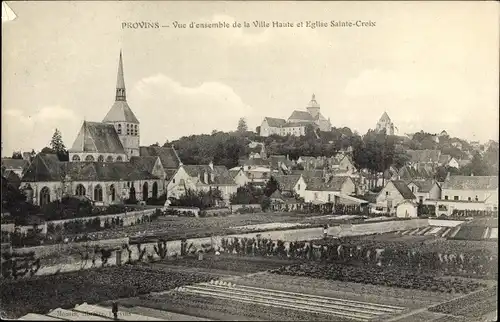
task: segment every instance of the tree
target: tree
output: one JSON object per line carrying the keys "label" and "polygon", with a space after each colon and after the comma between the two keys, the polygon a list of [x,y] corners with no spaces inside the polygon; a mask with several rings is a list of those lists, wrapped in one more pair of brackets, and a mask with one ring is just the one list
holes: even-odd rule
{"label": "tree", "polygon": [[23,158],[21,152],[19,151],[14,151],[12,155],[12,159],[21,159]]}
{"label": "tree", "polygon": [[257,134],[260,135],[261,126],[257,126],[255,131],[256,131]]}
{"label": "tree", "polygon": [[160,147],[159,142],[157,142],[149,146],[154,147],[159,147],[159,145]]}
{"label": "tree", "polygon": [[248,127],[245,118],[240,118],[238,122],[237,131],[241,133],[247,132],[248,131]]}
{"label": "tree", "polygon": [[272,195],[279,187],[279,184],[276,179],[272,176],[270,176],[272,177],[268,180],[264,189],[264,195],[268,197]]}
{"label": "tree", "polygon": [[52,137],[50,144],[51,149],[56,153],[60,161],[69,161],[69,155],[63,142],[61,132],[57,129],[55,129],[55,131]]}

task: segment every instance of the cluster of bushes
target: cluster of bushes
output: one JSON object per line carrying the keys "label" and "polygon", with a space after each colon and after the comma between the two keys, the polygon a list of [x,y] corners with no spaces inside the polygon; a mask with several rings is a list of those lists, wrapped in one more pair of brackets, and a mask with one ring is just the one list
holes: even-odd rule
{"label": "cluster of bushes", "polygon": [[223,201],[222,192],[218,189],[212,189],[208,191],[196,191],[188,189],[185,194],[181,196],[177,199],[171,199],[171,206],[182,207],[196,207],[202,210],[204,209],[213,208],[219,205]]}
{"label": "cluster of bushes", "polygon": [[478,218],[485,217],[498,217],[498,211],[491,211],[485,210],[487,211],[481,210],[460,210],[454,209],[452,215],[454,217],[474,217]]}
{"label": "cluster of bushes", "polygon": [[256,213],[261,212],[261,210],[260,208],[250,207],[243,206],[243,207],[237,209],[232,212],[236,214],[241,214]]}
{"label": "cluster of bushes", "polygon": [[167,199],[166,194],[164,194],[159,197],[155,198],[153,197],[148,199],[146,202],[147,205],[159,206],[163,206],[165,203]]}
{"label": "cluster of bushes", "polygon": [[435,216],[436,212],[436,206],[434,205],[428,205],[418,204],[417,209],[417,214],[419,217],[426,216]]}
{"label": "cluster of bushes", "polygon": [[43,244],[44,237],[38,229],[34,229],[34,230],[23,233],[17,231],[12,233],[2,233],[2,236],[6,235],[5,239],[10,242],[13,247],[23,247],[38,246]]}

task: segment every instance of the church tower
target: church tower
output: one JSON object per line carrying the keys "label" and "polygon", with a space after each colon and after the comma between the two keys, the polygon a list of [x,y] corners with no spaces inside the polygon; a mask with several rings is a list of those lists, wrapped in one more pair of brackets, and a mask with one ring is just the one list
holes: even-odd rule
{"label": "church tower", "polygon": [[124,78],[122,54],[120,50],[116,89],[115,102],[103,120],[103,123],[111,123],[113,124],[121,142],[126,153],[129,159],[132,156],[139,156],[140,134],[139,122],[126,101],[126,92]]}
{"label": "church tower", "polygon": [[312,98],[307,107],[307,110],[312,117],[315,118],[320,112],[320,106],[316,100],[315,98],[315,94],[312,94]]}

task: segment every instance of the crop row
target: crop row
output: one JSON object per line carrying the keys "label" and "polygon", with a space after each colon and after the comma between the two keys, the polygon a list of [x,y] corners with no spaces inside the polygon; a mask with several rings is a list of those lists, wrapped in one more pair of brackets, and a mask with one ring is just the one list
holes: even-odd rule
{"label": "crop row", "polygon": [[398,269],[393,269],[377,267],[357,266],[351,266],[335,264],[307,263],[308,264],[293,265],[280,268],[272,271],[273,273],[294,276],[302,276],[325,279],[376,285],[380,285],[403,288],[424,290],[436,292],[459,293],[469,293],[485,286],[484,284],[460,280],[440,279],[429,275],[415,274]]}
{"label": "crop row", "polygon": [[472,294],[468,295],[470,296],[463,297],[446,302],[429,308],[429,311],[442,313],[447,314],[456,314],[460,310],[464,309],[472,303],[477,303],[489,300],[491,298],[496,298],[497,294],[497,288],[488,288]]}

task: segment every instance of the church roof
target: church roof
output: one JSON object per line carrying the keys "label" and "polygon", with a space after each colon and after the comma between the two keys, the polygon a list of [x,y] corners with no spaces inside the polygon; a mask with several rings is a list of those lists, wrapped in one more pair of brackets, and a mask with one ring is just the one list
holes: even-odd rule
{"label": "church roof", "polygon": [[154,167],[159,158],[158,156],[133,156],[130,158],[130,162],[139,168],[152,173],[154,169]]}
{"label": "church roof", "polygon": [[289,120],[306,121],[314,121],[313,117],[312,116],[309,112],[295,110],[291,115],[289,118]]}
{"label": "church roof", "polygon": [[387,113],[388,112],[384,112],[379,121],[380,122],[390,122],[391,120]]}
{"label": "church roof", "polygon": [[104,116],[103,122],[125,122],[139,124],[139,122],[126,101],[115,101],[111,108],[105,117]]}
{"label": "church roof", "polygon": [[56,154],[43,154],[39,153],[35,158],[26,171],[22,179],[23,182],[62,181],[67,175],[71,181],[118,181],[122,180],[126,181],[156,179],[160,179],[149,171],[128,162],[119,162],[115,163],[111,162],[60,162]]}
{"label": "church roof", "polygon": [[[140,156],[155,156],[159,157],[162,164],[165,170],[172,169],[177,169],[181,162],[174,148],[172,147],[165,147],[151,146],[147,147],[143,146],[140,149]],[[168,170],[167,173],[168,176]]]}
{"label": "church roof", "polygon": [[106,153],[125,154],[125,151],[113,125],[104,123],[84,121],[82,126],[69,152],[83,152]]}

